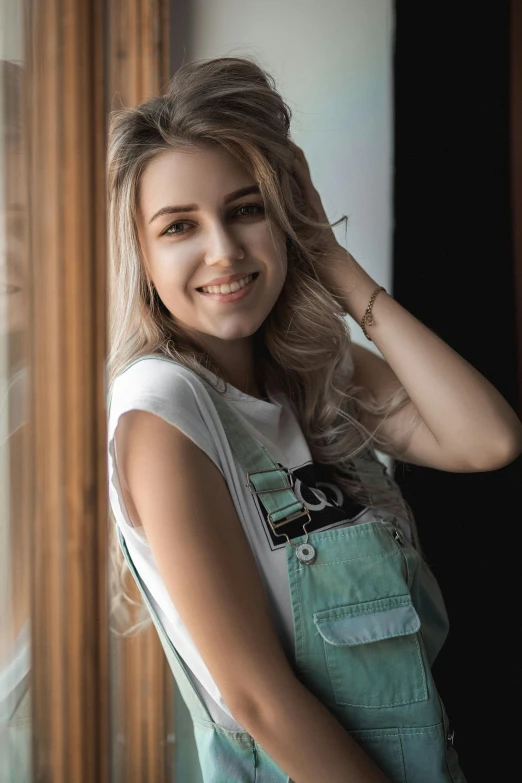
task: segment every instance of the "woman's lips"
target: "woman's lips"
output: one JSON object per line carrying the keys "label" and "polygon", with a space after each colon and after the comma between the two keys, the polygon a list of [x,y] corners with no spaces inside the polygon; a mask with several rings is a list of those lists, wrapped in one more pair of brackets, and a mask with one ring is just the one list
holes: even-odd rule
{"label": "woman's lips", "polygon": [[220,302],[223,303],[238,301],[246,297],[250,291],[255,285],[259,276],[259,272],[256,277],[254,277],[247,285],[235,292],[228,294],[220,294],[198,291],[202,295]]}

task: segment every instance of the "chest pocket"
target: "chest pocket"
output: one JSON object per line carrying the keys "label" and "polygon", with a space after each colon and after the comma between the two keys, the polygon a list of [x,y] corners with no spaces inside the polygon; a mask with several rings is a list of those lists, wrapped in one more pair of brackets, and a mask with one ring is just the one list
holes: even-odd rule
{"label": "chest pocket", "polygon": [[314,622],[323,640],[328,671],[335,701],[339,705],[373,708],[398,706],[428,699],[425,669],[419,639],[420,619],[412,603],[410,593],[356,604],[342,606],[314,613]]}

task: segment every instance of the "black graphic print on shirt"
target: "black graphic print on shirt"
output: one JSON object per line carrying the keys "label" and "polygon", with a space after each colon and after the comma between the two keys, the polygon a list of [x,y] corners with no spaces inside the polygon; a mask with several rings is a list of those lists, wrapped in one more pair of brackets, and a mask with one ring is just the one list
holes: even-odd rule
{"label": "black graphic print on shirt", "polygon": [[[293,491],[298,501],[302,502],[310,514],[311,522],[309,522],[306,529],[309,533],[329,529],[350,521],[354,522],[368,508],[346,495],[341,487],[336,484],[329,466],[313,461],[297,468],[288,468],[294,480]],[[275,533],[267,519],[268,513],[260,500],[260,496],[254,495],[271,549],[278,549],[285,546],[287,540],[283,532],[291,539],[304,534],[303,526],[308,520],[306,515],[278,528]]]}

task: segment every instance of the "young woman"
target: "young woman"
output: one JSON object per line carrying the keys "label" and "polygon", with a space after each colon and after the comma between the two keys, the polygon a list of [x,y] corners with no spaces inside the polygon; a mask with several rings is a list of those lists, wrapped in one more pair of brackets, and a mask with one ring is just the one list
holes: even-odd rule
{"label": "young woman", "polygon": [[[484,377],[400,305],[336,242],[302,151],[289,139],[290,112],[270,76],[247,58],[222,58],[185,64],[172,79],[166,94],[111,116],[108,164],[111,252],[109,391],[109,491],[122,553],[141,590],[193,720],[203,779],[210,782],[303,783],[462,782],[451,730],[430,671],[448,630],[441,591],[422,556],[411,511],[375,452],[446,471],[491,471],[511,462],[522,450],[522,425],[509,405]],[[385,358],[351,342],[346,314],[357,320]]]}

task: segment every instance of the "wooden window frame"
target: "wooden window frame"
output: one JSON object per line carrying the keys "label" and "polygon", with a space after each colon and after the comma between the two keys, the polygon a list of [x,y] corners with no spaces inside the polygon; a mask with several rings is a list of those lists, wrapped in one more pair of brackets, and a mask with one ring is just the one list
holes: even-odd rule
{"label": "wooden window frame", "polygon": [[[46,0],[25,4],[26,89],[24,98],[29,196],[30,357],[31,393],[29,430],[32,509],[30,515],[31,561],[32,754],[33,778],[41,783],[96,783],[168,780],[166,750],[161,740],[170,718],[165,707],[172,695],[170,671],[153,628],[127,645],[120,675],[128,736],[125,749],[126,769],[111,768],[115,739],[111,737],[111,722],[108,611],[108,507],[106,441],[106,331],[107,247],[105,169],[108,112],[120,105],[132,106],[158,93],[169,77],[169,3],[164,0]],[[131,678],[138,669],[146,689],[137,689]]]}

